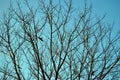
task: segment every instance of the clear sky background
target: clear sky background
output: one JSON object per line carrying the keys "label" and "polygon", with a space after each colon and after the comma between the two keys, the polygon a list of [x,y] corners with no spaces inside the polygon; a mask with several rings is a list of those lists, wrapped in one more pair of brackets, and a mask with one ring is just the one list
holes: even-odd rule
{"label": "clear sky background", "polygon": [[[94,16],[101,17],[105,14],[106,14],[105,21],[112,24],[114,20],[115,24],[114,25],[114,31],[113,31],[115,35],[118,31],[119,29],[120,31],[120,0],[87,0],[88,5],[89,4],[92,4],[92,8],[93,16],[96,17]],[[80,6],[82,4],[83,7],[84,0],[74,0],[74,5],[75,3],[76,7]]]}
{"label": "clear sky background", "polygon": [[[119,29],[120,31],[120,0],[87,0],[88,5],[89,4],[92,4],[92,9],[93,7],[92,11],[94,16],[98,16],[99,17],[100,16],[101,17],[105,14],[107,14],[105,19],[106,19],[107,22],[112,23],[114,21],[115,22],[114,29],[114,31],[115,35],[118,31]],[[9,2],[10,0],[0,0],[0,18],[3,11],[7,11],[6,10],[8,7],[9,6]],[[84,0],[73,0],[73,5],[77,8],[82,8],[84,4]],[[36,0],[31,0],[29,1],[34,1],[32,2],[30,3],[34,3],[34,2]],[[14,4],[14,2],[16,0],[11,0]],[[52,0],[55,1],[59,1],[57,0]],[[23,0],[19,0],[21,1]],[[34,5],[36,4],[32,4]]]}
{"label": "clear sky background", "polygon": [[114,30],[115,34],[119,31],[117,30],[120,30],[120,0],[92,0],[93,6],[93,10],[95,13],[96,14],[99,16],[99,15],[108,14],[106,16],[106,20],[110,23],[112,23],[114,21],[115,22],[114,26]]}
{"label": "clear sky background", "polygon": [[[87,1],[88,4],[92,4],[92,8],[94,8],[92,10],[94,18],[95,16],[100,17],[101,17],[105,14],[107,14],[105,19],[106,21],[107,22],[112,24],[113,20],[115,23],[113,32],[114,36],[118,31],[119,29],[120,31],[120,0],[87,0]],[[4,11],[7,12],[6,10],[8,9],[9,3],[10,0],[0,0],[0,19],[2,15],[2,14]],[[84,4],[84,0],[73,0],[73,6],[75,6],[75,8],[79,8],[82,9]],[[36,5],[34,1],[36,0],[29,0],[32,2],[30,2],[32,5]],[[14,3],[15,0],[11,0],[14,5],[15,1]],[[55,1],[59,1],[57,0],[52,0]],[[21,1],[23,0],[19,0]]]}

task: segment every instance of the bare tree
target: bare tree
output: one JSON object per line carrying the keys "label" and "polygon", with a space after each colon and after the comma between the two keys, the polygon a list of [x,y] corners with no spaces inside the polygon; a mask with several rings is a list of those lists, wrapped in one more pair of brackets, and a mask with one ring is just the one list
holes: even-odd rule
{"label": "bare tree", "polygon": [[[86,6],[86,2],[82,11],[77,11],[73,8],[72,4],[72,0],[65,1],[59,1],[59,3],[56,3],[51,0],[47,3],[43,0],[37,0],[38,5],[34,6],[30,5],[29,0],[23,0],[24,5],[20,2],[16,1],[17,6],[15,9],[11,4],[7,14],[2,15],[4,16],[0,21],[0,53],[2,61],[0,65],[0,79],[3,80],[59,80],[103,80],[114,79],[118,80],[120,75],[119,76],[120,68],[119,70],[120,64],[120,49],[119,45],[120,41],[120,35],[112,36],[112,31],[113,25],[104,22],[105,15],[101,18],[93,18],[91,11],[91,7]],[[22,4],[24,7],[24,9],[22,8]]]}

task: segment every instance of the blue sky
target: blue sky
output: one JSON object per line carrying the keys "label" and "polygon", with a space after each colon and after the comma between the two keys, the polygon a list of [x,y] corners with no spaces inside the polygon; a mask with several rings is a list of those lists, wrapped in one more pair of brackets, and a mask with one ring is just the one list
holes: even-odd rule
{"label": "blue sky", "polygon": [[[94,8],[92,10],[94,18],[96,16],[101,17],[105,14],[107,14],[105,20],[107,21],[105,22],[112,23],[114,20],[115,22],[113,34],[115,34],[119,31],[117,30],[120,30],[120,0],[87,0],[88,5],[89,4],[92,4],[92,8]],[[0,19],[2,15],[1,14],[5,11],[6,11],[9,5],[9,2],[10,0],[0,0]],[[73,6],[75,6],[77,8],[82,8],[84,4],[84,0],[73,0]],[[34,0],[29,0],[32,1],[32,2],[30,3],[35,3],[33,1],[36,1]],[[10,1],[14,2],[16,0],[12,0]],[[55,1],[59,1],[57,0],[52,0]],[[34,5],[36,4],[32,4]]]}
{"label": "blue sky", "polygon": [[111,22],[115,21],[114,30],[114,32],[118,32],[116,31],[120,30],[120,0],[93,0],[95,1],[92,0],[93,6],[93,10],[95,13],[96,14],[99,16],[100,14],[100,16],[104,14],[108,14],[106,15],[106,19],[109,23],[113,23]]}
{"label": "blue sky", "polygon": [[[87,4],[92,4],[92,12],[94,17],[97,16],[97,17],[101,17],[105,14],[106,14],[105,21],[112,24],[114,20],[115,24],[114,25],[114,31],[112,31],[116,34],[118,31],[119,29],[120,31],[120,0],[87,0]],[[77,7],[79,7],[83,6],[84,0],[72,0],[74,1],[74,5]]]}
{"label": "blue sky", "polygon": [[[87,0],[88,5],[89,4],[92,4],[92,9],[93,7],[92,11],[94,16],[98,16],[99,17],[100,16],[101,17],[105,14],[107,14],[105,19],[108,23],[112,23],[114,21],[115,22],[114,27],[114,31],[115,35],[118,31],[119,29],[120,31],[120,0]],[[0,16],[1,18],[1,14],[4,10],[5,12],[8,6],[9,6],[9,2],[10,0],[4,0],[0,0]],[[84,0],[73,0],[73,5],[77,8],[82,8],[84,4]],[[16,0],[11,0],[12,1],[14,2]],[[29,1],[34,1],[35,0],[31,0]],[[57,0],[52,0],[55,1],[59,1]],[[31,2],[33,3],[35,2]]]}

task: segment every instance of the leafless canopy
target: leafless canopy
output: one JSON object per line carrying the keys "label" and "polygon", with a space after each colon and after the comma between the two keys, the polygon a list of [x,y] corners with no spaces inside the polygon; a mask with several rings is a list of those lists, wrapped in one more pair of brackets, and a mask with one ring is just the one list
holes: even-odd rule
{"label": "leafless canopy", "polygon": [[[120,45],[119,47],[120,40],[120,36],[118,35],[113,36],[112,29],[113,25],[109,24],[104,21],[105,15],[101,18],[96,18],[95,16],[91,15],[92,13],[91,7],[87,7],[86,2],[83,10],[77,11],[72,4],[72,0],[62,0],[58,2],[54,2],[54,0],[42,0],[34,1],[39,5],[32,5],[30,0],[21,0],[21,2],[17,1],[13,4],[11,3],[10,7],[7,12],[8,13],[3,14],[2,18],[0,20],[0,61],[1,59],[0,66],[0,80],[104,80],[113,80],[111,79],[118,80],[120,77]],[[16,4],[16,7],[12,6]]]}

